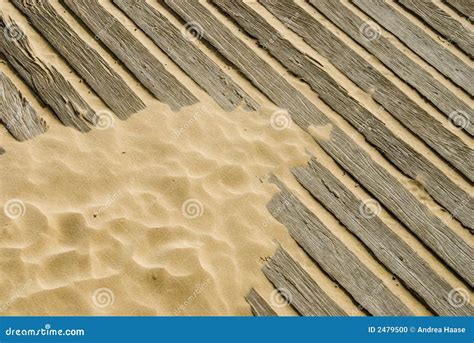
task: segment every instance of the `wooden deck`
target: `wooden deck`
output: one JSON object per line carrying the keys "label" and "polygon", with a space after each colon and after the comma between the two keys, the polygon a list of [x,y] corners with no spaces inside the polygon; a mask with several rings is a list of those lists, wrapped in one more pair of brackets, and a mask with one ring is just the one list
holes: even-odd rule
{"label": "wooden deck", "polygon": [[[175,111],[199,102],[198,90],[205,93],[228,112],[243,104],[251,112],[270,102],[288,111],[294,123],[311,135],[317,128],[329,128],[328,137],[313,136],[315,146],[334,161],[338,169],[323,165],[316,155],[307,164],[291,170],[296,185],[292,188],[274,176],[270,179],[280,189],[267,207],[272,216],[286,227],[290,235],[326,278],[342,289],[353,304],[344,306],[293,256],[281,245],[263,268],[262,273],[275,288],[271,295],[252,288],[246,299],[255,316],[276,316],[280,307],[292,307],[298,315],[344,316],[359,310],[370,316],[413,315],[414,311],[400,294],[406,292],[434,315],[471,316],[474,312],[469,300],[474,286],[474,201],[472,197],[474,177],[474,82],[473,1],[447,0],[441,2],[405,0],[212,0],[206,1],[170,0],[112,0],[106,6],[99,0],[30,1],[10,0],[18,11],[15,16],[0,15],[0,55],[17,79],[0,72],[0,121],[15,140],[24,141],[46,133],[47,126],[16,82],[23,82],[62,124],[83,132],[93,130],[98,121],[96,110],[54,65],[39,55],[37,43],[26,33],[36,30],[119,119],[125,119],[144,108],[145,104],[121,75],[128,74],[155,97]],[[192,87],[180,81],[162,58],[152,53],[135,33],[110,11],[112,5],[141,31],[194,83]],[[316,203],[346,230],[348,235],[361,243],[362,251],[353,251],[312,208]],[[121,64],[113,67],[89,41],[98,40]],[[78,32],[64,19],[66,11],[87,30],[88,38]],[[400,279],[400,292],[386,282],[386,273]],[[24,32],[18,22],[27,18],[30,27]],[[361,194],[365,194],[377,210],[370,209]],[[413,244],[407,242],[406,236],[413,237]],[[238,80],[228,69],[238,72]],[[373,258],[369,264],[365,254]]]}

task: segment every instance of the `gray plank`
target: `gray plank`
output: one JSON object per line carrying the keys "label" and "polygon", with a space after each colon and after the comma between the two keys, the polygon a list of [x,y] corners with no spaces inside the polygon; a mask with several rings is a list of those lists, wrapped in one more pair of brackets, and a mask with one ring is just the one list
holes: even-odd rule
{"label": "gray plank", "polygon": [[[330,131],[327,138],[317,138],[316,142],[348,172],[403,223],[422,239],[424,243],[428,246],[455,271],[472,286],[474,282],[474,272],[471,267],[463,263],[472,251],[468,245],[424,205],[420,202],[392,175],[377,163],[346,134],[329,120],[320,110],[289,83],[267,63],[260,58],[256,53],[239,39],[205,8],[200,3],[181,0],[165,1],[171,7],[186,20],[198,22],[203,28],[203,37],[240,70],[247,78],[256,87],[278,106],[288,110],[293,121],[306,131],[310,125],[317,127],[324,127],[325,131]],[[459,204],[459,209],[472,207],[468,199],[463,199]]]}
{"label": "gray plank", "polygon": [[28,140],[46,132],[47,128],[46,122],[41,118],[38,115],[36,111],[28,101],[6,75],[2,72],[0,72],[0,120],[16,140],[23,141]]}
{"label": "gray plank", "polygon": [[[380,219],[377,213],[364,215],[364,202],[360,200],[323,166],[313,157],[306,167],[296,168],[291,171],[300,183],[350,231],[364,243],[378,260],[382,263],[422,300],[435,313],[442,316],[472,316],[474,311],[471,305],[467,303],[459,307],[451,305],[448,300],[452,287],[442,278],[411,248]],[[470,260],[465,262],[470,265],[474,265],[474,256],[470,255]]]}
{"label": "gray plank", "polygon": [[122,78],[109,66],[105,60],[76,33],[56,11],[48,1],[42,0],[31,2],[27,0],[11,0],[12,3],[28,18],[30,22],[43,36],[68,62],[71,66],[91,87],[100,97],[115,113],[120,119],[126,119],[132,114],[145,108],[144,104],[136,94],[130,89]]}
{"label": "gray plank", "polygon": [[[292,30],[301,36],[308,44],[325,57],[344,74],[365,91],[371,93],[372,98],[398,119],[407,128],[419,137],[449,162],[469,179],[474,180],[474,173],[473,150],[465,143],[419,106],[397,87],[342,41],[292,1],[284,3],[260,0],[265,7],[288,26]],[[472,115],[472,109],[462,102],[431,76],[420,68],[416,66],[400,51],[393,46],[388,45],[389,49],[383,49],[384,44],[392,44],[382,41],[386,38],[380,37],[369,45],[373,46],[372,52],[391,66],[393,70],[410,79],[414,78],[415,83],[419,83],[419,87],[441,101],[444,106],[454,113],[457,104],[462,103],[462,110]],[[336,17],[337,24],[345,26],[346,32],[351,34],[356,39],[362,36],[357,28],[362,24],[362,20],[337,1],[320,0],[315,2],[315,6],[329,12],[330,17]],[[369,41],[363,38],[361,44]],[[382,48],[377,50],[376,43]],[[360,129],[363,133],[366,128],[362,127]],[[417,76],[426,77],[421,79]],[[376,53],[381,52],[382,56]]]}
{"label": "gray plank", "polygon": [[[462,212],[458,211],[460,201],[464,199],[470,199],[474,205],[474,200],[433,164],[422,155],[388,129],[383,122],[378,119],[348,94],[345,90],[308,56],[302,53],[289,42],[281,37],[276,30],[252,9],[240,1],[212,0],[217,5],[223,10],[243,28],[248,34],[257,39],[259,43],[296,76],[307,82],[320,98],[352,124],[380,151],[404,173],[414,179],[422,175],[424,179],[423,184],[428,193],[462,222],[467,228],[474,228],[474,219],[471,211],[467,208]],[[449,148],[453,154],[458,153],[462,159],[463,168],[470,179],[474,181],[474,151],[459,140],[460,146],[453,144]],[[433,141],[440,138],[440,133],[435,130],[430,132]],[[420,130],[425,130],[427,123],[419,122]],[[350,70],[360,66],[352,64],[347,66]],[[443,144],[450,145],[453,141],[449,140]],[[433,126],[426,130],[433,130]]]}
{"label": "gray plank", "polygon": [[472,58],[474,55],[474,34],[469,29],[453,18],[434,3],[427,0],[398,0],[398,3],[414,14],[420,19],[430,26],[450,42],[457,46]]}
{"label": "gray plank", "polygon": [[319,286],[311,277],[285,250],[280,247],[265,266],[262,270],[269,281],[272,282],[286,302],[294,307],[302,316],[345,316],[347,315]]}
{"label": "gray plank", "polygon": [[252,312],[254,316],[277,316],[277,314],[255,289],[251,288],[251,289],[245,298],[246,300],[249,304],[251,308]]}
{"label": "gray plank", "polygon": [[185,39],[181,31],[176,27],[164,16],[151,6],[142,0],[114,0],[115,4],[139,27],[154,41],[157,46],[161,49],[219,104],[223,108],[227,111],[231,111],[243,102],[251,109],[256,109],[258,106],[254,100],[243,90],[227,75],[221,70],[219,66],[215,63],[191,42]]}
{"label": "gray plank", "polygon": [[[388,315],[392,316],[403,315],[412,315],[411,311],[400,301],[372,271],[362,262],[309,210],[291,193],[284,186],[280,181],[275,178],[272,180],[280,187],[281,192],[275,196],[267,206],[268,209],[277,220],[286,226],[291,236],[315,261],[326,273],[340,284],[354,299],[360,305],[373,315]],[[287,272],[283,277],[291,283],[298,283],[295,276]],[[290,295],[295,295],[290,287]],[[308,287],[298,287],[304,289]]]}
{"label": "gray plank", "polygon": [[389,31],[398,38],[423,59],[472,96],[474,95],[474,84],[472,81],[474,78],[474,71],[460,59],[433,39],[420,28],[414,24],[407,18],[396,11],[383,0],[353,0],[352,3],[371,17],[380,25]]}
{"label": "gray plank", "polygon": [[66,0],[62,2],[81,19],[90,30],[94,33],[96,38],[106,45],[124,64],[133,74],[157,99],[168,104],[174,110],[197,103],[198,99],[186,88],[169,72],[164,67],[148,50],[141,42],[137,39],[111,14],[100,5],[97,0]]}
{"label": "gray plank", "polygon": [[456,11],[467,18],[472,22],[474,19],[474,2],[471,0],[444,0],[445,4],[446,3]]}
{"label": "gray plank", "polygon": [[[52,66],[48,64],[33,51],[30,45],[28,38],[25,33],[18,32],[16,39],[10,39],[8,35],[0,35],[0,51],[23,79],[41,100],[45,104],[51,108],[54,113],[63,124],[83,132],[90,131],[90,124],[96,123],[98,119],[94,111],[65,78]],[[5,27],[11,27],[16,24],[9,18],[0,17],[0,30],[4,32]]]}
{"label": "gray plank", "polygon": [[[330,60],[339,69],[363,89],[373,93],[372,97],[408,127],[412,126],[425,126],[420,129],[410,129],[426,141],[430,145],[434,144],[430,141],[437,138],[430,129],[432,125],[440,135],[442,141],[460,139],[447,134],[445,129],[439,129],[439,124],[425,111],[407,96],[393,85],[374,68],[365,64],[359,63],[360,58],[350,52],[344,43],[316,20],[291,1],[282,6],[279,2],[274,5],[269,1],[259,1],[280,19],[288,18],[287,7],[295,10],[298,15],[293,16],[291,21],[285,20],[288,27],[303,37],[306,42]],[[310,0],[311,4],[342,30],[376,57],[393,72],[415,89],[450,119],[456,113],[463,113],[466,119],[460,128],[474,136],[474,112],[472,107],[463,102],[434,77],[396,47],[386,38],[380,34],[376,39],[367,39],[361,32],[361,28],[365,24],[364,20],[355,14],[338,0],[324,0],[314,1]],[[343,67],[352,64],[358,66],[348,70]],[[406,125],[407,120],[414,120],[410,126]],[[427,125],[422,124],[426,120]],[[306,25],[306,21],[311,25]],[[419,116],[420,120],[415,119]]]}

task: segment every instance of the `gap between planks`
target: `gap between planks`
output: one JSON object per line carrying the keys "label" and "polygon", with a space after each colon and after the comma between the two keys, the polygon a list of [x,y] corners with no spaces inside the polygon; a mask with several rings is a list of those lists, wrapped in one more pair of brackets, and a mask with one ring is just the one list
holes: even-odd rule
{"label": "gap between planks", "polygon": [[[387,226],[379,217],[380,208],[371,208],[369,203],[361,201],[347,188],[327,169],[313,157],[305,167],[294,168],[292,171],[298,182],[307,190],[352,233],[359,238],[380,262],[402,281],[404,285],[426,304],[429,309],[438,315],[451,316],[474,316],[474,311],[471,305],[467,303],[460,306],[453,306],[452,301],[456,294],[456,290],[451,286],[428,265],[421,257]],[[464,289],[465,293],[470,291]]]}
{"label": "gap between planks", "polygon": [[132,114],[145,108],[145,104],[142,101],[128,86],[125,82],[107,63],[98,52],[86,43],[66,22],[57,12],[53,6],[47,1],[36,1],[32,3],[26,0],[11,0],[12,3],[28,18],[30,22],[42,35],[68,62],[71,66],[91,87],[99,96],[114,112],[121,119],[126,119]]}
{"label": "gap between planks", "polygon": [[174,77],[165,68],[147,49],[141,42],[137,39],[111,14],[103,7],[99,4],[98,0],[64,0],[63,2],[93,33],[97,38],[115,54],[142,84],[146,88],[159,100],[169,105],[174,110],[178,110],[182,107],[193,105],[198,102],[197,98]]}
{"label": "gap between planks", "polygon": [[[448,210],[468,228],[474,228],[474,224],[467,205],[459,212],[459,203],[464,199],[468,199],[468,204],[474,203],[467,193],[459,187],[422,155],[394,134],[379,120],[349,95],[347,91],[343,88],[306,55],[302,53],[281,36],[277,31],[253,10],[241,2],[213,0],[216,5],[223,10],[233,19],[250,35],[256,38],[263,47],[297,77],[306,81],[322,100],[346,119],[364,135],[366,139],[380,151],[401,170],[412,179],[423,179],[423,185],[431,196]],[[458,157],[470,179],[474,179],[474,159],[468,159],[470,152],[472,156],[474,152],[461,141],[454,141],[454,135],[441,145],[443,150],[447,146],[450,151],[449,155]],[[436,126],[431,133],[425,129],[428,125],[420,123],[418,132],[427,131],[423,134],[431,137],[432,142],[439,138],[442,131],[436,132]],[[349,62],[358,61],[359,65],[346,65],[350,69],[364,69],[359,64],[364,64],[353,57]],[[348,51],[343,51],[341,55],[348,56]],[[400,106],[394,102],[394,107]],[[427,113],[427,117],[432,119]]]}
{"label": "gap between planks", "polygon": [[288,109],[294,122],[305,130],[311,125],[329,128],[330,132],[328,139],[317,139],[317,143],[386,207],[470,285],[474,285],[474,271],[467,265],[461,262],[469,259],[473,252],[467,244],[425,206],[421,203],[390,174],[378,164],[346,134],[339,128],[329,121],[327,117],[305,97],[293,87],[269,65],[260,58],[228,29],[200,3],[177,0],[173,1],[165,0],[166,4],[185,20],[198,22],[203,29],[203,37],[242,72],[249,80],[278,106]]}
{"label": "gap between planks", "polygon": [[[0,51],[11,65],[27,84],[45,104],[51,108],[54,113],[63,124],[83,132],[90,131],[90,124],[95,124],[99,121],[95,112],[56,68],[42,60],[32,49],[27,36],[24,32],[18,31],[18,37],[9,40],[7,35],[0,35]],[[11,19],[0,16],[0,28],[3,32],[6,27],[18,27],[18,25]]]}

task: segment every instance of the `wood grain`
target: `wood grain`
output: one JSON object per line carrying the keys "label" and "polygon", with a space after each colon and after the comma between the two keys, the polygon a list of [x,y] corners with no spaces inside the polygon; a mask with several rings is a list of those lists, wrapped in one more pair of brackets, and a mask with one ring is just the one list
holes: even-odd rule
{"label": "wood grain", "polygon": [[[347,315],[319,286],[311,277],[285,250],[280,247],[265,266],[262,270],[270,282],[272,282],[280,294],[287,304],[291,304],[301,315],[308,316],[345,316]],[[272,296],[277,300],[275,291]]]}
{"label": "wood grain", "polygon": [[[474,209],[474,205],[471,212],[467,207],[463,212],[458,211],[459,203],[462,199],[470,199],[469,195],[453,182],[432,163],[388,129],[383,122],[378,119],[353,98],[344,89],[310,58],[298,50],[288,41],[282,38],[276,30],[252,9],[240,1],[218,0],[212,0],[243,28],[248,34],[257,39],[257,41],[290,71],[300,79],[306,81],[322,100],[356,127],[365,137],[370,142],[404,173],[414,179],[423,177],[423,185],[430,195],[460,220],[467,228],[474,228],[474,219],[471,214]],[[474,181],[474,151],[461,141],[455,141],[454,136],[446,130],[453,137],[439,146],[439,151],[446,152],[449,157],[454,156],[470,179]],[[430,126],[428,120],[424,123],[419,122],[419,129],[429,136],[432,142],[439,140],[443,127],[439,126],[440,132],[436,132],[436,126]],[[361,66],[356,64],[351,64],[346,67],[352,69]],[[424,119],[421,115],[419,119]]]}
{"label": "wood grain", "polygon": [[228,76],[222,71],[218,65],[207,56],[191,42],[187,40],[181,31],[176,27],[163,15],[143,0],[114,0],[115,4],[139,27],[154,41],[157,46],[161,49],[219,104],[223,108],[227,111],[231,111],[243,102],[251,109],[259,108],[257,103]]}
{"label": "wood grain", "polygon": [[[470,134],[474,136],[474,113],[473,109],[457,97],[440,82],[395,46],[384,36],[380,35],[375,39],[368,39],[360,32],[366,23],[338,0],[331,1],[327,0],[314,1],[310,0],[311,4],[337,26],[376,57],[393,72],[415,89],[449,118],[454,113],[463,112],[468,120],[461,128]],[[288,27],[303,37],[306,42],[336,65],[340,69],[353,63],[361,67],[365,65],[357,63],[353,54],[349,53],[343,42],[312,17],[292,2],[285,6],[274,5],[269,1],[259,1],[281,20],[287,17],[287,6],[296,11],[298,16],[287,22]],[[424,131],[429,132],[431,126],[435,120],[428,115],[424,110],[403,93],[383,80],[371,65],[359,69],[345,70],[347,76],[364,90],[372,93],[373,99],[379,103],[404,123],[411,118],[413,118],[412,126],[423,126],[424,119],[429,124]],[[448,139],[445,129],[435,129],[440,133],[443,141]],[[431,132],[424,141],[432,139]],[[419,114],[423,121],[415,120]],[[401,119],[405,116],[410,116],[405,120]],[[311,24],[305,26],[305,21]],[[417,130],[412,130],[415,134]]]}
{"label": "wood grain", "polygon": [[[474,285],[474,271],[462,261],[468,261],[472,250],[467,244],[404,187],[398,180],[372,159],[370,155],[354,142],[351,138],[335,125],[312,103],[291,85],[267,63],[260,58],[257,54],[239,39],[205,8],[200,3],[180,0],[167,0],[166,3],[185,20],[198,22],[203,28],[203,37],[240,70],[247,78],[253,84],[278,106],[288,110],[293,121],[305,130],[311,125],[315,127],[323,127],[328,137],[315,138],[319,145],[362,185],[403,223],[420,237],[425,244],[429,247],[470,285]],[[470,198],[462,199],[458,205],[459,210],[471,207]]]}
{"label": "wood grain", "polygon": [[[469,303],[458,307],[451,305],[448,300],[449,295],[453,288],[431,268],[423,259],[386,225],[379,217],[377,211],[367,213],[364,209],[365,203],[359,199],[348,189],[328,170],[313,157],[306,167],[296,168],[292,170],[299,183],[305,188],[351,232],[361,240],[379,261],[383,264],[423,301],[435,313],[442,316],[472,316],[474,312],[472,307]],[[474,265],[471,255],[471,260],[464,262]]]}
{"label": "wood grain", "polygon": [[148,50],[141,42],[137,39],[111,14],[101,6],[97,0],[64,0],[63,2],[75,15],[81,19],[90,30],[94,33],[96,38],[106,45],[124,64],[143,85],[158,99],[168,104],[174,110],[197,103],[197,98],[186,88],[170,73],[165,68]]}
{"label": "wood grain", "polygon": [[456,11],[467,18],[472,22],[473,21],[474,11],[474,3],[470,0],[444,0],[445,4],[446,3]]}
{"label": "wood grain", "polygon": [[433,39],[419,27],[414,24],[407,18],[395,10],[383,0],[353,0],[352,3],[371,17],[380,25],[389,31],[398,38],[423,59],[472,96],[474,95],[474,84],[472,81],[474,78],[474,70],[467,65],[460,59]]}
{"label": "wood grain", "polygon": [[[270,213],[280,222],[286,226],[291,236],[318,264],[328,275],[339,283],[354,299],[360,305],[373,315],[388,315],[392,316],[407,315],[412,315],[411,311],[397,298],[375,274],[363,263],[309,210],[291,193],[285,187],[279,180],[273,177],[273,182],[277,184],[281,190],[271,201],[267,206]],[[296,279],[291,276],[286,278],[292,282]]]}
{"label": "wood grain", "polygon": [[28,18],[30,22],[43,36],[68,62],[71,66],[91,87],[99,96],[115,113],[120,119],[126,119],[132,114],[145,108],[144,104],[136,94],[131,90],[120,76],[109,66],[105,60],[76,33],[56,11],[48,1],[44,0],[37,0],[32,2],[27,0],[11,0],[12,3]]}
{"label": "wood grain", "polygon": [[474,34],[470,30],[441,9],[433,2],[426,0],[398,0],[398,3],[411,12],[435,30],[450,42],[457,46],[472,58],[474,55]]}
{"label": "wood grain", "polygon": [[[19,141],[24,141],[35,137],[46,132],[47,128],[46,122],[38,116],[37,112],[7,76],[2,72],[0,72],[0,120],[8,131]],[[0,147],[2,151],[0,154],[4,152]]]}
{"label": "wood grain", "polygon": [[[57,71],[55,67],[48,64],[34,52],[25,33],[18,31],[16,39],[7,39],[9,35],[0,35],[0,50],[12,66],[23,79],[41,100],[45,104],[51,108],[54,113],[63,124],[83,132],[90,131],[90,124],[97,123],[98,119],[95,112],[64,77]],[[5,27],[12,27],[17,24],[10,19],[0,16],[0,30],[4,31]]]}
{"label": "wood grain", "polygon": [[277,314],[263,298],[254,288],[251,288],[251,289],[245,298],[246,300],[249,304],[251,308],[251,310],[254,316],[277,316]]}

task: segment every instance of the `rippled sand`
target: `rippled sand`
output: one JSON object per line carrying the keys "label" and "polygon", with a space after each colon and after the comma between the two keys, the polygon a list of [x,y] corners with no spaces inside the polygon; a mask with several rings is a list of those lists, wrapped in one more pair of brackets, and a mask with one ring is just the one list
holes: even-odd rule
{"label": "rippled sand", "polygon": [[253,113],[242,110],[226,113],[213,104],[199,104],[176,113],[157,102],[148,102],[148,109],[123,122],[103,111],[102,129],[84,135],[54,122],[47,134],[25,143],[19,143],[3,134],[0,142],[7,152],[1,156],[0,182],[2,211],[0,215],[0,310],[3,315],[250,315],[250,309],[243,298],[251,287],[267,282],[260,271],[264,258],[271,255],[276,247],[274,241],[290,242],[286,229],[275,221],[266,210],[266,204],[277,189],[266,181],[269,175],[306,162],[305,148],[309,141],[293,123],[286,129],[286,116],[272,108]]}

